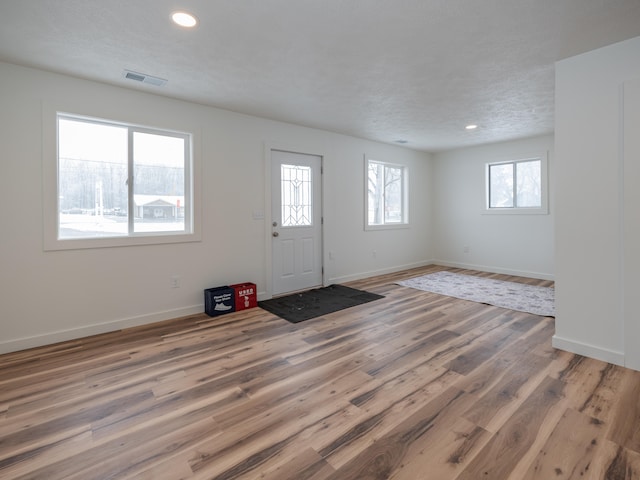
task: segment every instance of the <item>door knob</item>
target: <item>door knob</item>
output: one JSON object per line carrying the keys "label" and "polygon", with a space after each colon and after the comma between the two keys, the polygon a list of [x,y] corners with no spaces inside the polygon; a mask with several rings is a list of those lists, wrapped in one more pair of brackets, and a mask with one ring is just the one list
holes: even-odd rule
{"label": "door knob", "polygon": [[279,233],[277,232],[273,232],[272,235],[274,237],[278,237],[279,235]]}

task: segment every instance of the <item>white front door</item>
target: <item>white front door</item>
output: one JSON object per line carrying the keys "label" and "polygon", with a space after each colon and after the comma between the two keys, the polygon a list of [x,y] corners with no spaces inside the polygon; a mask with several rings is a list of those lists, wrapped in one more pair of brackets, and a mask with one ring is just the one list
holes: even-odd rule
{"label": "white front door", "polygon": [[272,251],[272,294],[276,295],[321,286],[323,281],[322,266],[322,257],[321,168],[322,158],[319,156],[272,150],[271,154],[272,186],[272,223],[271,227]]}

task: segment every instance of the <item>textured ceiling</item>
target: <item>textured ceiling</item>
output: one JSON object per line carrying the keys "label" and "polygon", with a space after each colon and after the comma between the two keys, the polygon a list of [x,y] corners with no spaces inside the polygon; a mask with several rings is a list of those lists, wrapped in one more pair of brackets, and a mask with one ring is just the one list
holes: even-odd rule
{"label": "textured ceiling", "polygon": [[[640,35],[640,0],[191,0],[0,0],[0,60],[26,65],[192,101],[236,111],[390,143],[403,139],[413,149],[433,151],[551,133],[554,125],[554,61]],[[193,12],[201,22],[195,30],[186,30],[171,24],[170,14],[179,8]],[[123,79],[124,68],[169,80],[160,88]],[[478,123],[477,131],[465,131],[465,124]]]}

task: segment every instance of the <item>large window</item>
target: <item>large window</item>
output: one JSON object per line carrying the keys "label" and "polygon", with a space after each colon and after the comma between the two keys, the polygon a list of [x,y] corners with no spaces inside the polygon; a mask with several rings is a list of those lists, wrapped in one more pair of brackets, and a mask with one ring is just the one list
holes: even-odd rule
{"label": "large window", "polygon": [[546,157],[537,157],[505,162],[487,163],[486,168],[486,210],[490,212],[519,213],[546,213]]}
{"label": "large window", "polygon": [[367,210],[366,227],[382,227],[407,225],[407,170],[405,166],[386,163],[368,159],[366,163],[367,173]]}
{"label": "large window", "polygon": [[192,234],[193,228],[191,138],[190,134],[160,130],[64,114],[57,114],[57,241]]}

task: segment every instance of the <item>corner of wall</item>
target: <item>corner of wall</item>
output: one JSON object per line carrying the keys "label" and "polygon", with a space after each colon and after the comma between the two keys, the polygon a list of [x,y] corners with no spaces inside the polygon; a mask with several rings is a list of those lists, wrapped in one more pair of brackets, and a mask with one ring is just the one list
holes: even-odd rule
{"label": "corner of wall", "polygon": [[552,336],[552,346],[555,348],[606,362],[621,366],[625,366],[625,357],[623,352],[614,351],[605,349],[595,346],[560,337],[557,335]]}

